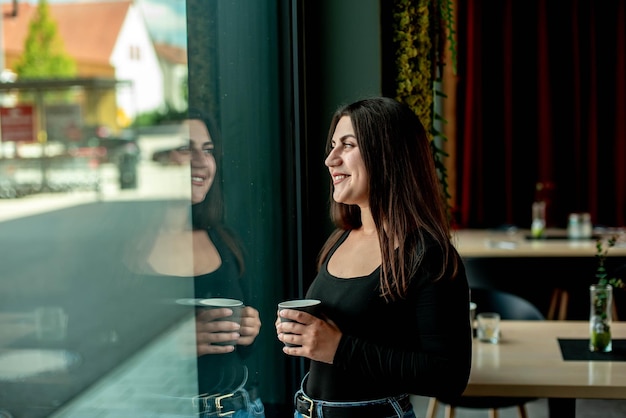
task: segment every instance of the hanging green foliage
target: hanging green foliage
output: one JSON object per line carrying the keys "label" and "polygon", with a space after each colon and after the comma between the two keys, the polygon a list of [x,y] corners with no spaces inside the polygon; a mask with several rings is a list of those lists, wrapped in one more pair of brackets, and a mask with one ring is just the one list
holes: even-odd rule
{"label": "hanging green foliage", "polygon": [[431,54],[433,49],[429,33],[430,21],[429,0],[396,0],[394,10],[394,35],[393,39],[396,49],[396,67],[397,71],[396,86],[396,98],[410,106],[416,113],[425,126],[432,126],[433,83]]}
{"label": "hanging green foliage", "polygon": [[443,159],[449,155],[438,144],[447,139],[441,130],[436,127],[447,122],[435,109],[435,97],[445,98],[445,94],[440,89],[445,61],[445,45],[447,44],[452,53],[453,70],[456,70],[456,46],[454,26],[453,0],[394,0],[393,19],[393,40],[395,52],[396,76],[396,99],[409,105],[429,131],[435,163],[442,186],[442,192],[449,206],[450,197],[447,172]]}

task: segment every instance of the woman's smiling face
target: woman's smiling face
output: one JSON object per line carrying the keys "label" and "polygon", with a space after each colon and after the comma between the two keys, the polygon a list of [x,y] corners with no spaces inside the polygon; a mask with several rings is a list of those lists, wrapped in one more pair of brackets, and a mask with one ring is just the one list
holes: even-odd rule
{"label": "woman's smiling face", "polygon": [[333,183],[333,198],[336,202],[340,203],[357,205],[363,208],[369,206],[369,175],[365,166],[351,120],[348,116],[344,116],[339,121],[335,129],[331,142],[331,148],[324,164],[328,167]]}
{"label": "woman's smiling face", "polygon": [[211,187],[215,178],[216,170],[216,162],[213,154],[214,144],[205,124],[201,120],[195,119],[184,121],[184,126],[186,126],[189,137],[188,145],[180,147],[176,152],[182,157],[187,158],[190,164],[191,172],[191,200],[193,204],[203,201]]}

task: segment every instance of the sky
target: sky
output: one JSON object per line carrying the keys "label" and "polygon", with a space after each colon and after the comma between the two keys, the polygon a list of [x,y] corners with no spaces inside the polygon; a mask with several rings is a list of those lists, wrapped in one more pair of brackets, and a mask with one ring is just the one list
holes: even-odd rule
{"label": "sky", "polygon": [[[139,10],[143,15],[154,42],[165,42],[186,48],[186,0],[134,0]],[[57,3],[89,2],[93,0],[48,0],[48,4]],[[33,4],[37,4],[38,0],[17,0],[20,2],[28,2]],[[0,3],[9,3],[13,0],[1,0]]]}

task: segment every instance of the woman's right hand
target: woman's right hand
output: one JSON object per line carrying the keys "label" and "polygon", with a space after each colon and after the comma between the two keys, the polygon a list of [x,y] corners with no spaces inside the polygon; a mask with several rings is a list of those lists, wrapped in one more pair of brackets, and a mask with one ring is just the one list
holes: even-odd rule
{"label": "woman's right hand", "polygon": [[[342,336],[342,332],[334,322],[328,318],[322,319],[305,312],[291,309],[284,309],[278,312],[279,316],[275,323],[277,332],[278,339],[284,343],[296,344],[298,346],[293,347],[283,346],[283,352],[289,355],[304,357],[317,361],[332,364],[338,346]],[[280,317],[287,318],[294,322],[281,322]]]}

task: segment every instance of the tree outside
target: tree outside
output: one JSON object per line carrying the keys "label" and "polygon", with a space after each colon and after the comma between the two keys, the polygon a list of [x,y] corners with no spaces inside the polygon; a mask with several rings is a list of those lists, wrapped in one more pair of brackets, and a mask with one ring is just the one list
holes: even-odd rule
{"label": "tree outside", "polygon": [[23,54],[15,65],[15,70],[19,78],[23,79],[46,78],[70,78],[75,76],[77,72],[75,62],[64,50],[63,42],[58,33],[57,25],[51,16],[47,0],[40,0],[35,15],[30,23]]}

